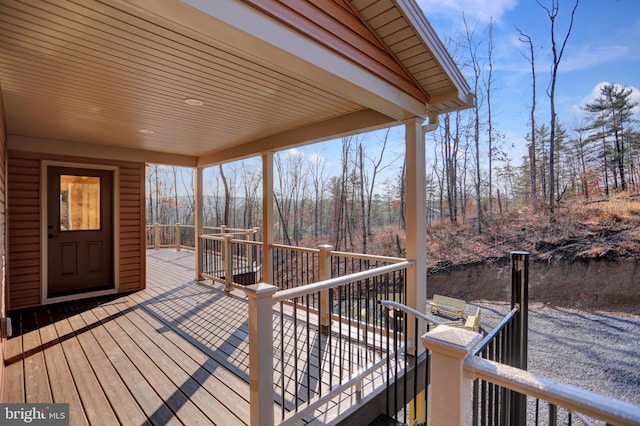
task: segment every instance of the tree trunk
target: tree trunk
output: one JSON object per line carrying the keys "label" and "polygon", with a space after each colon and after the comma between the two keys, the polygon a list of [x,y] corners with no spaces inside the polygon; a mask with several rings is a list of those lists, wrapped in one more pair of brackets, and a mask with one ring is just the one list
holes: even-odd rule
{"label": "tree trunk", "polygon": [[551,23],[551,41],[553,60],[550,87],[548,93],[550,101],[550,113],[551,117],[550,122],[549,159],[549,211],[552,216],[554,214],[555,196],[554,192],[555,182],[555,163],[554,152],[556,124],[555,99],[555,92],[559,65],[572,29],[575,14],[580,0],[576,0],[571,14],[569,27],[567,31],[561,47],[559,51],[556,43],[555,34],[555,21],[558,14],[559,8],[558,0],[552,0],[552,5],[551,9],[544,7],[539,1],[538,4],[546,10]]}
{"label": "tree trunk", "polygon": [[227,180],[223,170],[223,166],[219,164],[219,173],[223,184],[224,192],[224,212],[223,217],[224,225],[231,226],[230,221],[229,223],[230,217],[230,192]]}

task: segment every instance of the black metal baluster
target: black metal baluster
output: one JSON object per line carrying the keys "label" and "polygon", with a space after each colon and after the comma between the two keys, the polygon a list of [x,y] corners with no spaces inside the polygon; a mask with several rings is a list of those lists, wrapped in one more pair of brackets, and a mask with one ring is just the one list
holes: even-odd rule
{"label": "black metal baluster", "polygon": [[281,415],[281,419],[284,419],[285,415],[285,402],[286,398],[285,379],[285,352],[284,345],[285,347],[284,328],[284,303],[282,300],[280,303],[280,355],[281,377],[281,390],[282,394]]}
{"label": "black metal baluster", "polygon": [[311,345],[310,324],[311,324],[310,319],[309,294],[306,294],[306,339],[307,361],[307,401],[309,401],[311,397],[311,385],[312,363]]}
{"label": "black metal baluster", "polygon": [[298,362],[299,357],[298,354],[298,338],[297,327],[298,323],[297,310],[297,298],[294,298],[293,301],[293,340],[294,348],[293,346],[294,358],[294,377],[295,393],[294,393],[296,412],[299,407],[299,400],[298,395],[299,385]]}
{"label": "black metal baluster", "polygon": [[343,346],[342,325],[341,321],[342,317],[342,312],[343,290],[343,286],[339,286],[338,289],[338,343],[337,359],[339,363],[339,383],[342,383],[343,379]]}

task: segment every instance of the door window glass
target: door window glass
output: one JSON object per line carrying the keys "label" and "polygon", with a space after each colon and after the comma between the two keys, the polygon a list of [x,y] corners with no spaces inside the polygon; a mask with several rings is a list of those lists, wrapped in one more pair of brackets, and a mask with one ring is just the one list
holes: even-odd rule
{"label": "door window glass", "polygon": [[95,230],[100,230],[100,177],[69,175],[60,175],[60,231]]}

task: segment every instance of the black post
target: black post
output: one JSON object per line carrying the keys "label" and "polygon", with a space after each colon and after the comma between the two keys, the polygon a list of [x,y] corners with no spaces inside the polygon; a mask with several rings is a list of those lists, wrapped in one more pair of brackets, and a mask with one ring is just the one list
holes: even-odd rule
{"label": "black post", "polygon": [[[529,252],[517,251],[511,253],[512,272],[511,293],[511,309],[519,304],[519,311],[514,324],[515,329],[513,334],[514,340],[512,348],[514,352],[510,358],[511,365],[523,370],[527,370],[527,364],[528,352],[527,348],[528,342],[528,285],[529,263]],[[512,391],[510,401],[510,416],[512,425],[522,425],[526,424],[526,396]]]}

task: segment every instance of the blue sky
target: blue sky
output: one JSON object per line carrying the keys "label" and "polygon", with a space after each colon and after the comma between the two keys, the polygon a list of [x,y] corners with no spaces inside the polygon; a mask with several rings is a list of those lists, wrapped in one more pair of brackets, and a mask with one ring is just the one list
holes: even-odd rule
{"label": "blue sky", "polygon": [[[523,55],[528,55],[528,46],[519,41],[516,26],[531,37],[535,48],[537,84],[537,122],[549,122],[550,117],[548,97],[546,91],[550,78],[551,53],[550,22],[545,10],[540,7],[535,0],[417,0],[428,19],[445,44],[465,31],[462,14],[478,34],[485,32],[490,19],[494,20],[494,46],[493,55],[495,82],[492,96],[495,126],[518,152],[524,151],[524,137],[527,133],[531,102],[531,67]],[[593,100],[603,82],[617,83],[634,88],[634,100],[640,102],[640,0],[580,0],[571,34],[560,64],[557,82],[556,105],[559,120],[571,131],[585,115],[579,107]],[[557,22],[556,40],[563,41],[574,0],[559,0],[560,7]],[[551,6],[551,0],[538,0],[541,4]]]}
{"label": "blue sky", "polygon": [[[504,136],[503,148],[510,154],[512,166],[520,166],[527,151],[526,136],[530,128],[529,122],[531,101],[531,67],[524,55],[528,57],[529,47],[520,41],[516,26],[531,37],[534,44],[537,82],[537,122],[548,124],[550,120],[549,102],[546,92],[550,79],[551,51],[549,19],[545,11],[533,0],[417,0],[427,18],[464,72],[464,61],[452,40],[460,39],[465,30],[463,14],[470,27],[480,37],[486,33],[490,19],[494,21],[494,38],[493,60],[494,78],[492,100],[494,128]],[[633,89],[633,99],[640,104],[640,10],[640,0],[580,0],[571,34],[560,64],[556,93],[556,110],[560,121],[570,133],[585,118],[581,107],[590,102],[599,94],[599,86],[606,82],[620,84]],[[288,150],[284,155],[313,157],[318,155],[326,161],[326,173],[331,174],[339,173],[340,140]],[[556,40],[561,42],[564,38],[574,0],[559,0],[560,9],[556,22]],[[390,159],[403,154],[404,146],[403,128],[392,128],[390,148],[386,148]],[[384,131],[358,136],[372,156],[376,154],[375,147],[380,146]],[[401,163],[396,159],[380,180],[380,185],[385,178],[395,181]],[[427,137],[427,161],[434,159],[433,142]],[[539,0],[541,4],[550,5],[552,0]],[[481,54],[486,53],[486,46],[481,46]],[[486,144],[486,129],[481,144]],[[481,152],[481,158],[486,157],[486,152]]]}
{"label": "blue sky", "polygon": [[[524,55],[528,55],[528,45],[520,42],[516,26],[531,37],[535,48],[537,84],[537,122],[548,124],[550,120],[549,102],[546,92],[550,76],[551,55],[550,46],[550,23],[545,11],[533,0],[417,0],[427,18],[464,72],[464,58],[459,57],[452,40],[459,39],[464,32],[463,12],[468,24],[479,37],[486,33],[489,21],[494,20],[494,48],[493,52],[494,74],[492,101],[494,128],[504,136],[503,148],[509,152],[512,166],[520,166],[527,151],[526,136],[530,129],[531,81],[531,67]],[[557,83],[556,108],[559,120],[571,134],[585,116],[580,108],[598,96],[600,85],[606,82],[621,84],[634,90],[633,99],[640,104],[640,12],[640,0],[580,0],[573,28],[560,65]],[[289,150],[282,153],[285,163],[288,157],[305,157],[309,161],[323,160],[325,165],[325,177],[339,174],[341,169],[340,157],[341,140],[335,140]],[[378,181],[379,190],[384,190],[384,180],[396,183],[404,150],[404,128],[396,127],[391,130],[389,143],[385,155],[387,167]],[[560,9],[557,21],[557,40],[563,40],[574,0],[559,0]],[[365,145],[370,156],[377,156],[385,130],[357,136],[357,140]],[[435,145],[428,135],[426,150],[428,163],[433,162]],[[486,128],[481,137],[481,158],[486,158]],[[538,0],[545,5],[550,5],[551,0]],[[256,164],[259,168],[259,159],[252,159]],[[487,52],[484,45],[480,52]],[[636,109],[640,120],[640,108]]]}

